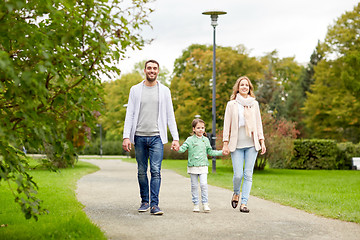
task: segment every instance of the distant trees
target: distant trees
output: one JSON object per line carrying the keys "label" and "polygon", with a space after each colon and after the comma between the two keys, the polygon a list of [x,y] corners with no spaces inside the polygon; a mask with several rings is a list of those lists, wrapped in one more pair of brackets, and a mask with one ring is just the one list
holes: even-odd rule
{"label": "distant trees", "polygon": [[360,3],[353,10],[344,14],[338,19],[334,25],[329,27],[325,40],[318,48],[320,53],[323,57],[314,68],[315,72],[315,81],[307,98],[304,109],[304,120],[307,126],[312,132],[311,136],[315,137],[335,139],[341,141],[346,141],[359,142],[360,138],[360,53],[360,39],[359,35],[360,17]]}

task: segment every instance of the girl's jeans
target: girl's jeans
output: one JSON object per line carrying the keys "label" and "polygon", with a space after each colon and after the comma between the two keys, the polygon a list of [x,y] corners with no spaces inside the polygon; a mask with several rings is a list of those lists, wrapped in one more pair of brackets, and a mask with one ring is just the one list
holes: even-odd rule
{"label": "girl's jeans", "polygon": [[[247,148],[236,149],[233,153],[232,151],[231,154],[234,176],[233,174],[233,185],[234,193],[238,195],[240,194],[240,190],[242,179],[243,177],[244,179],[242,187],[241,203],[246,205],[249,197],[252,184],[252,179],[253,171],[258,152],[255,149],[255,147],[251,147]],[[245,161],[245,166],[243,165]]]}
{"label": "girl's jeans", "polygon": [[202,202],[203,204],[208,202],[208,192],[207,177],[207,173],[203,173],[205,174],[190,174],[191,181],[191,185],[192,201],[195,205],[198,205],[199,203],[198,182],[198,178],[200,179],[201,197]]}

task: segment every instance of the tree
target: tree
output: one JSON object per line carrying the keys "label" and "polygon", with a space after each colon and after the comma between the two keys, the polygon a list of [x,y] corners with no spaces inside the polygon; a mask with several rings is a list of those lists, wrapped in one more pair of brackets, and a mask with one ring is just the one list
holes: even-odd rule
{"label": "tree", "polygon": [[100,110],[102,101],[101,77],[120,70],[110,64],[125,57],[125,53],[128,48],[139,49],[146,43],[140,34],[141,27],[149,25],[147,15],[153,11],[146,6],[147,0],[135,0],[125,6],[121,1],[94,0],[80,1],[46,0],[31,1],[23,0],[7,0],[0,3],[0,150],[2,157],[0,161],[0,181],[15,182],[17,187],[14,193],[15,201],[20,204],[26,218],[34,217],[45,212],[36,196],[37,186],[28,172],[27,158],[19,149],[23,145],[46,152],[51,164],[61,168],[75,164],[77,150],[84,145],[85,137],[96,121],[96,111]]}
{"label": "tree", "polygon": [[294,90],[294,86],[297,85],[302,72],[302,68],[296,61],[295,63],[294,57],[279,58],[276,50],[275,50],[260,58],[261,62],[264,67],[263,73],[263,77],[258,81],[258,88],[255,93],[259,102],[263,104],[267,104],[270,108],[269,110],[276,113],[276,117],[280,118],[281,117],[288,118],[288,99],[290,92]]}
{"label": "tree", "polygon": [[[175,65],[174,76],[171,81],[171,89],[176,118],[179,129],[180,136],[183,138],[187,137],[191,131],[191,122],[196,115],[201,115],[201,118],[207,123],[206,131],[211,133],[212,129],[211,124],[212,120],[212,60],[213,54],[211,46],[199,45],[192,45],[182,52],[184,54],[175,61]],[[244,53],[243,48],[217,47],[216,82],[216,98],[217,128],[222,128],[223,124],[223,117],[225,110],[227,101],[229,101],[233,86],[238,78],[243,75],[247,75],[251,79],[255,79],[260,77],[261,64],[254,57],[250,57],[247,53]]]}
{"label": "tree", "polygon": [[101,121],[102,125],[106,131],[106,140],[122,140],[122,136],[126,111],[126,105],[128,101],[128,97],[130,90],[132,86],[142,81],[142,76],[138,71],[134,71],[131,73],[122,75],[120,79],[110,82],[105,83],[105,95],[104,99],[105,105],[104,115],[101,116]]}
{"label": "tree", "polygon": [[358,31],[360,24],[360,2],[353,11],[345,12],[342,16],[338,18],[334,25],[329,27],[325,40],[319,47],[323,57],[315,68],[315,82],[311,88],[312,92],[308,94],[304,109],[306,126],[311,130],[313,137],[329,138],[341,141],[349,141],[358,142],[360,139],[360,111],[359,94],[360,80],[359,55],[360,57],[359,36]]}

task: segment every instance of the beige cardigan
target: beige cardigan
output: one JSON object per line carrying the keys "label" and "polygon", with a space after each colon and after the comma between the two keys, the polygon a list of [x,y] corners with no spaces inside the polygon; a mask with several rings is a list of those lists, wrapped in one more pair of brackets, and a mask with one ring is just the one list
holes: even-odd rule
{"label": "beige cardigan", "polygon": [[[236,100],[232,100],[227,103],[224,119],[223,136],[223,141],[229,142],[228,146],[231,153],[236,150],[238,134],[239,124],[239,116],[238,103]],[[244,113],[246,125],[247,130],[250,129],[252,138],[253,138],[256,151],[260,151],[261,147],[259,140],[264,139],[263,130],[260,111],[258,102],[256,100],[253,105],[244,109],[245,113]]]}

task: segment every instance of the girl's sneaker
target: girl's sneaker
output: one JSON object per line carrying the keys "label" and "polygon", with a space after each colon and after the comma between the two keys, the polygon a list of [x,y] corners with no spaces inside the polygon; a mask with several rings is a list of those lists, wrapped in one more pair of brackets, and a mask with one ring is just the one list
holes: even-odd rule
{"label": "girl's sneaker", "polygon": [[208,203],[203,203],[203,208],[204,212],[210,212],[211,210]]}
{"label": "girl's sneaker", "polygon": [[194,204],[193,212],[200,212],[200,209],[198,204]]}

